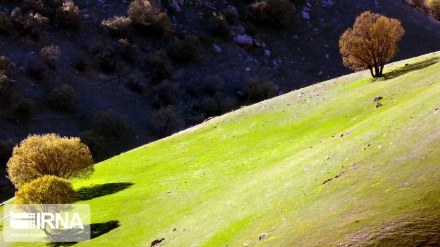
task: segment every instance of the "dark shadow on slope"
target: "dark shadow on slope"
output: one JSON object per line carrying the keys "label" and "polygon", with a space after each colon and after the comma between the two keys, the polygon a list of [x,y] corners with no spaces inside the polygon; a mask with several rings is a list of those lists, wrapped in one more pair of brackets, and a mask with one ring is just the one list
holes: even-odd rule
{"label": "dark shadow on slope", "polygon": [[440,59],[436,58],[433,58],[428,60],[412,64],[407,64],[403,67],[398,68],[385,74],[384,75],[384,79],[386,80],[395,78],[405,74],[413,71],[422,69],[428,67],[437,63]]}
{"label": "dark shadow on slope", "polygon": [[[94,223],[89,225],[90,233],[90,239],[92,239],[100,236],[109,232],[114,229],[119,227],[120,225],[118,220],[114,220],[103,223]],[[51,242],[53,243],[48,243],[47,246],[56,247],[68,246],[72,246],[78,243],[79,242]]]}
{"label": "dark shadow on slope", "polygon": [[88,187],[83,187],[76,191],[77,200],[82,201],[89,200],[94,198],[112,194],[116,193],[125,189],[133,185],[133,183],[130,183],[125,182],[121,183],[111,183],[95,185]]}

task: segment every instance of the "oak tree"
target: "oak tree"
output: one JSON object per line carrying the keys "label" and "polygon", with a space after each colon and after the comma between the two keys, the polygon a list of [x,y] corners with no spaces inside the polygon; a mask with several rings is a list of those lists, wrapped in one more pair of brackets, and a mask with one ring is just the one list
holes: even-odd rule
{"label": "oak tree", "polygon": [[347,29],[340,38],[339,42],[340,52],[343,58],[343,62],[345,66],[355,71],[369,69],[373,77],[378,77],[382,76],[384,66],[398,51],[398,46],[397,42],[401,39],[405,32],[399,20],[385,17],[385,16],[367,11],[358,16],[352,28]]}

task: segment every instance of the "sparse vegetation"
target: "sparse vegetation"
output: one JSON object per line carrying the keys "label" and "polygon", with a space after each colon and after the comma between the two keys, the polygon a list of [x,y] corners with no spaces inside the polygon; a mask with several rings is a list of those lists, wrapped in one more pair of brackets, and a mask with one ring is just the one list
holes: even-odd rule
{"label": "sparse vegetation", "polygon": [[178,63],[187,63],[192,61],[196,59],[197,58],[202,47],[201,42],[199,38],[193,35],[187,35],[181,40],[176,40],[170,43],[170,47],[168,53],[172,59]]}
{"label": "sparse vegetation", "polygon": [[166,50],[162,49],[153,54],[148,60],[152,80],[157,83],[170,78],[170,77],[172,73],[172,64]]}
{"label": "sparse vegetation", "polygon": [[292,24],[292,20],[293,12],[294,8],[292,3],[288,0],[263,0],[254,2],[250,5],[246,12],[246,19],[260,26],[265,26],[270,27],[276,29],[280,29],[285,28]]}
{"label": "sparse vegetation", "polygon": [[109,30],[112,35],[117,36],[122,37],[127,35],[130,27],[132,24],[132,22],[130,18],[121,16],[115,16],[111,18],[103,21],[102,22],[101,24]]}
{"label": "sparse vegetation", "polygon": [[87,146],[81,142],[79,138],[75,138],[61,137],[55,134],[47,134],[43,135],[31,135],[14,148],[12,157],[7,164],[8,176],[17,189],[34,180],[45,175],[51,175],[66,179],[72,177],[88,177],[94,170],[93,163],[93,159]]}
{"label": "sparse vegetation", "polygon": [[130,3],[127,13],[133,25],[142,35],[147,36],[151,36],[151,35],[160,37],[168,35],[171,31],[172,23],[170,19],[166,14],[162,13],[155,13],[155,9],[151,5],[149,1],[145,0],[135,0]]}
{"label": "sparse vegetation", "polygon": [[58,23],[62,26],[69,29],[74,30],[79,30],[81,27],[81,12],[79,8],[75,4],[72,0],[64,0],[62,4],[62,6],[57,7],[55,18]]}
{"label": "sparse vegetation", "polygon": [[35,102],[33,99],[25,97],[19,97],[17,98],[13,98],[11,104],[10,102],[9,108],[11,115],[18,117],[28,117],[34,114],[35,112]]}
{"label": "sparse vegetation", "polygon": [[355,71],[369,69],[373,77],[378,77],[382,76],[384,65],[390,61],[398,51],[398,46],[397,42],[401,39],[405,32],[400,23],[397,19],[391,19],[379,14],[372,13],[367,11],[363,13],[357,18],[353,27],[346,30],[342,35],[339,42],[340,51],[343,57],[343,62],[345,66]]}
{"label": "sparse vegetation", "polygon": [[161,137],[170,135],[180,130],[184,127],[184,121],[181,117],[179,111],[178,113],[178,108],[172,105],[168,105],[159,109],[157,112],[155,112],[152,119],[157,135]]}
{"label": "sparse vegetation", "polygon": [[258,77],[256,78],[250,78],[250,79],[246,81],[245,85],[243,87],[243,94],[245,98],[248,103],[253,103],[268,99],[274,97],[278,95],[278,90],[276,89],[274,84],[270,81],[265,80],[264,78]]}
{"label": "sparse vegetation", "polygon": [[53,68],[57,67],[56,66],[57,61],[58,62],[60,58],[61,50],[59,46],[51,45],[52,46],[47,46],[41,49],[40,52],[40,56],[46,61],[47,65]]}
{"label": "sparse vegetation", "polygon": [[62,85],[54,88],[51,93],[49,97],[50,102],[52,106],[61,111],[71,111],[75,109],[76,97],[75,90],[70,85],[64,84]]}

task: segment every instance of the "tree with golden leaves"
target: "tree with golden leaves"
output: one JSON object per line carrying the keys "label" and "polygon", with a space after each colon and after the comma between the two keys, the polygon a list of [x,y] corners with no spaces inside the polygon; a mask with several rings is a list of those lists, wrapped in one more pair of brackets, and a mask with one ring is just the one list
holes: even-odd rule
{"label": "tree with golden leaves", "polygon": [[18,189],[30,182],[45,175],[51,175],[66,179],[73,177],[86,177],[91,174],[94,170],[93,166],[94,162],[89,148],[81,142],[79,138],[75,138],[61,137],[55,134],[47,134],[43,135],[31,135],[14,148],[12,156],[7,163],[7,167],[9,178]]}
{"label": "tree with golden leaves", "polygon": [[399,20],[388,18],[379,14],[373,13],[367,11],[358,16],[352,28],[347,29],[342,35],[339,41],[340,52],[343,57],[343,62],[345,66],[355,71],[369,69],[373,77],[378,77],[382,76],[384,66],[398,52],[398,46],[397,42],[401,39],[405,32]]}

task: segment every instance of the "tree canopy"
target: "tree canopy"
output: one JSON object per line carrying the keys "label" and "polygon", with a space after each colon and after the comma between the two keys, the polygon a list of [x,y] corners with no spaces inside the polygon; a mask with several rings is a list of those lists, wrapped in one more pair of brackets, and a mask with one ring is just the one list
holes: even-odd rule
{"label": "tree canopy", "polygon": [[67,179],[71,177],[85,177],[91,174],[94,170],[93,166],[94,162],[89,149],[85,144],[81,143],[79,138],[75,138],[61,137],[55,134],[48,134],[44,135],[31,135],[14,148],[12,156],[7,163],[7,167],[10,179],[16,188],[20,188],[27,183],[45,175],[51,175]]}
{"label": "tree canopy", "polygon": [[373,77],[377,77],[382,76],[384,66],[398,52],[398,41],[401,39],[405,32],[399,20],[388,18],[379,14],[373,13],[367,11],[358,16],[352,28],[347,29],[342,35],[339,41],[340,52],[343,57],[343,62],[345,66],[355,71],[369,69]]}

